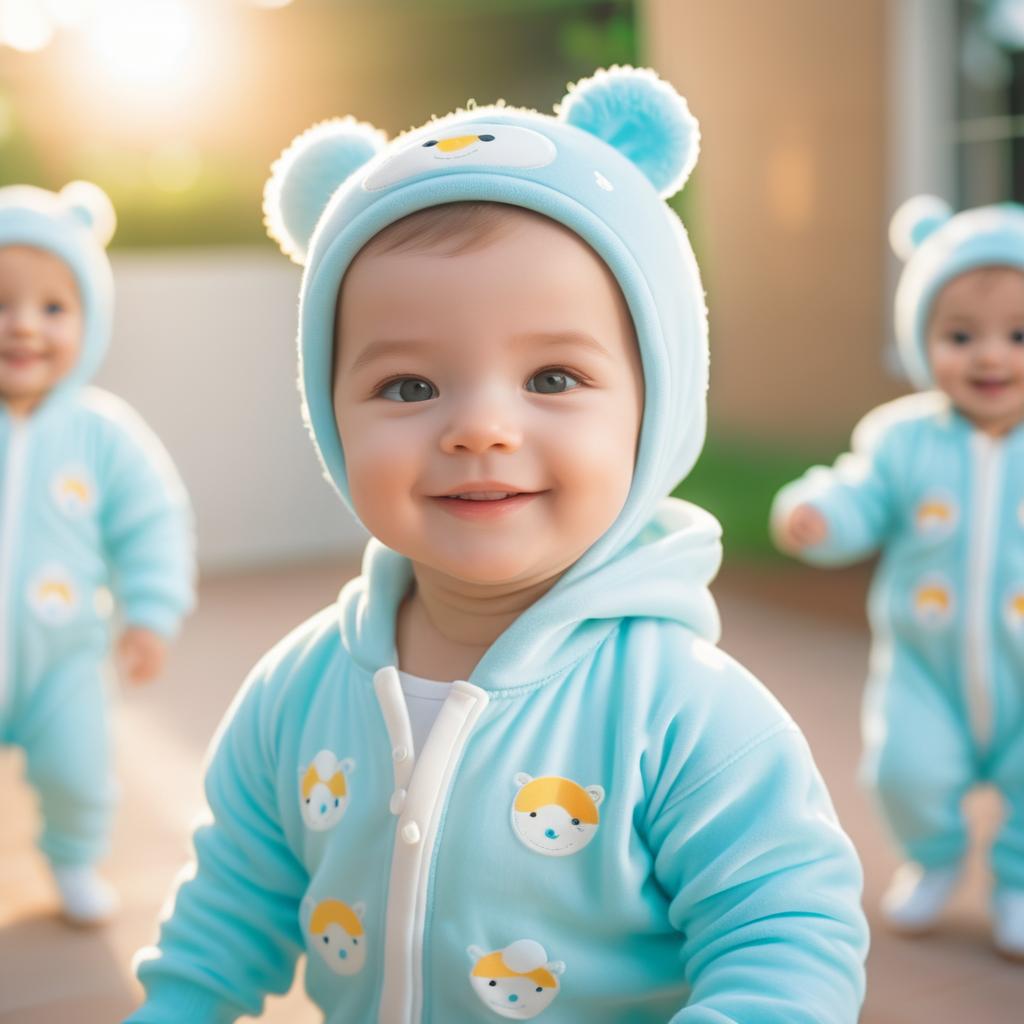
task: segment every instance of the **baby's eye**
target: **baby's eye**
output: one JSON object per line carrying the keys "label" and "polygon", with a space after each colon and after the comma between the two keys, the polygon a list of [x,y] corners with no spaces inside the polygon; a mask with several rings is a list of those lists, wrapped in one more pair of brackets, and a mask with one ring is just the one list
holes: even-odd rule
{"label": "baby's eye", "polygon": [[580,383],[576,378],[565,372],[558,370],[544,370],[531,377],[527,382],[526,387],[528,391],[543,394],[558,394],[577,388]]}
{"label": "baby's eye", "polygon": [[958,346],[965,345],[971,341],[971,335],[969,332],[960,330],[955,330],[948,333],[949,340],[953,342],[953,344]]}
{"label": "baby's eye", "polygon": [[64,311],[64,307],[62,303],[54,301],[46,303],[45,312],[49,315],[55,315]]}
{"label": "baby's eye", "polygon": [[378,393],[379,397],[398,402],[422,402],[438,396],[438,392],[428,381],[418,378],[407,377],[394,380],[385,385]]}
{"label": "baby's eye", "polygon": [[1024,328],[1016,329],[1010,332],[1010,340],[1016,344],[1024,344]]}

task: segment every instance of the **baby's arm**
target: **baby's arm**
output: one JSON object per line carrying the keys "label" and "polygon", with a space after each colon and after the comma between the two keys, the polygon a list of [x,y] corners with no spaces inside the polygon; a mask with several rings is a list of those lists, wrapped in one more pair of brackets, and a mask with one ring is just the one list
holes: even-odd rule
{"label": "baby's arm", "polygon": [[162,924],[157,947],[141,951],[137,959],[138,975],[146,990],[145,1004],[128,1019],[133,1024],[227,1024],[243,1014],[258,1016],[266,993],[283,993],[289,988],[302,944],[298,909],[309,878],[287,843],[278,815],[275,789],[274,710],[257,669],[224,721],[206,777],[206,793],[212,819],[195,832],[196,871],[177,891],[172,915]]}
{"label": "baby's arm", "polygon": [[782,488],[774,500],[771,513],[771,527],[774,540],[780,549],[810,562],[827,565],[843,564],[859,560],[877,549],[895,526],[897,498],[893,486],[892,448],[888,418],[881,410],[875,410],[862,420],[854,432],[851,452],[841,456],[832,468],[814,467],[799,479]]}
{"label": "baby's arm", "polygon": [[100,521],[106,552],[112,568],[113,586],[127,628],[119,646],[119,659],[133,681],[143,681],[162,665],[162,638],[171,637],[194,602],[194,550],[191,514],[184,488],[164,448],[135,413],[118,401],[107,402],[104,395],[104,410],[107,415]]}
{"label": "baby's arm", "polygon": [[658,882],[670,896],[670,921],[682,936],[681,958],[692,993],[688,1002],[671,1020],[671,1024],[855,1024],[863,998],[867,927],[860,905],[862,874],[855,852],[837,822],[827,794],[801,734],[789,723],[769,727],[704,777],[693,780],[683,771],[656,812],[649,834]]}

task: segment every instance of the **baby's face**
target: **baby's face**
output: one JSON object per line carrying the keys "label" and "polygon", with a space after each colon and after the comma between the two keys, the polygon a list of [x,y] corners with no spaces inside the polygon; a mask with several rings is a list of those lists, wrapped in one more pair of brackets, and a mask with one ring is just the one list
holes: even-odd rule
{"label": "baby's face", "polygon": [[335,407],[354,507],[367,528],[387,545],[419,563],[463,582],[490,584],[538,582],[566,569],[614,522],[630,489],[643,403],[642,371],[631,322],[616,283],[602,261],[569,230],[537,218],[516,217],[506,232],[483,247],[450,256],[433,251],[364,253],[350,265],[341,291],[336,362]]}
{"label": "baby's face", "polygon": [[56,256],[40,249],[24,246],[0,246],[0,396],[14,412],[30,412],[74,366],[80,353],[83,317],[77,285],[71,269]]}
{"label": "baby's face", "polygon": [[1002,434],[1024,419],[1024,273],[1006,267],[985,267],[962,274],[951,281],[940,291],[934,303],[927,337],[929,360],[936,386],[947,394],[958,409],[979,428],[993,434]]}

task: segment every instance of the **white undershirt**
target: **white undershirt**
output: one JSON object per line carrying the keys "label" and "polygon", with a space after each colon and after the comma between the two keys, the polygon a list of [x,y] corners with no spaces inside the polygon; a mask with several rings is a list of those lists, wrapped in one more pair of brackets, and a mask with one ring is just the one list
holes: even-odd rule
{"label": "white undershirt", "polygon": [[415,752],[417,758],[422,751],[428,735],[450,690],[452,683],[427,679],[399,670],[399,675],[408,710]]}

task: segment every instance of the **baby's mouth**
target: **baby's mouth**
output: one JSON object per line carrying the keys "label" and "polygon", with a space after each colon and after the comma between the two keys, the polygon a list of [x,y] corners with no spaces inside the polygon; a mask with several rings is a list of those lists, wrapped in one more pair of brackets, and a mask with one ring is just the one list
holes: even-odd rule
{"label": "baby's mouth", "polygon": [[986,379],[974,379],[970,381],[971,386],[980,391],[987,394],[996,393],[1011,385],[1012,380],[1008,378],[997,378]]}
{"label": "baby's mouth", "polygon": [[37,361],[41,361],[43,357],[42,353],[24,349],[14,349],[16,350],[0,351],[0,361],[15,368],[22,368],[31,365]]}

